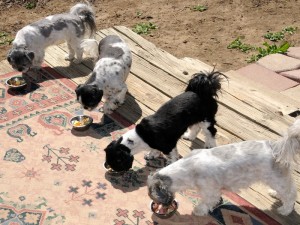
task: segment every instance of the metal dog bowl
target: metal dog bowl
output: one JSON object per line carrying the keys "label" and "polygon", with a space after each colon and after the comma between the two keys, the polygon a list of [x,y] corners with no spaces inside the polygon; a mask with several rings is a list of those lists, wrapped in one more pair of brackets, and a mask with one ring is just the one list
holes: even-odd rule
{"label": "metal dog bowl", "polygon": [[77,116],[74,116],[70,121],[71,126],[72,124],[73,129],[80,131],[84,131],[88,129],[92,123],[93,122],[93,118],[89,116],[85,115],[81,115]]}
{"label": "metal dog bowl", "polygon": [[12,77],[6,80],[6,82],[5,82],[8,87],[14,89],[19,89],[17,90],[23,89],[25,88],[27,84],[25,79],[21,76],[16,76]]}
{"label": "metal dog bowl", "polygon": [[160,204],[158,204],[153,201],[150,204],[151,211],[158,217],[164,219],[165,219],[169,218],[175,214],[178,208],[178,202],[174,199],[171,205],[166,208],[165,208]]}
{"label": "metal dog bowl", "polygon": [[127,171],[120,171],[120,172],[112,170],[105,161],[103,164],[103,168],[110,174],[117,175],[121,175],[125,173]]}

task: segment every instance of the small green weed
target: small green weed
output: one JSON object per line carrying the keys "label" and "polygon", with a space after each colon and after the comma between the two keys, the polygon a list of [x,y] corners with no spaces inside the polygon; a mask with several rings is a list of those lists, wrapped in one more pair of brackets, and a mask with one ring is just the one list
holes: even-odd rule
{"label": "small green weed", "polygon": [[195,5],[197,6],[193,6],[192,9],[192,10],[197,11],[198,11],[202,12],[207,10],[209,8],[207,6],[201,5]]}
{"label": "small green weed", "polygon": [[246,53],[250,51],[255,51],[258,53],[253,55],[248,59],[246,61],[249,63],[257,61],[261,58],[270,54],[280,53],[282,54],[286,53],[289,48],[291,45],[288,41],[284,40],[285,38],[285,34],[287,33],[291,35],[295,33],[297,31],[297,27],[287,27],[283,29],[282,30],[282,31],[274,33],[268,33],[263,36],[265,38],[273,42],[281,41],[282,44],[278,45],[274,44],[269,44],[268,42],[264,42],[262,45],[265,47],[257,47],[246,44],[242,42],[241,37],[239,37],[230,43],[227,47],[229,49],[237,49],[245,53]]}
{"label": "small green weed", "polygon": [[252,46],[251,45],[242,43],[242,42],[240,37],[236,39],[227,46],[228,49],[238,49],[242,51],[243,52],[247,52],[256,48]]}
{"label": "small green weed", "polygon": [[7,45],[11,44],[14,39],[10,37],[9,37],[8,33],[4,32],[1,32],[0,30],[0,45],[5,45],[9,44]]}
{"label": "small green weed", "polygon": [[146,22],[148,23],[139,23],[134,26],[132,30],[136,33],[139,34],[148,34],[152,31],[151,30],[157,29],[157,26],[154,24],[150,22]]}
{"label": "small green weed", "polygon": [[270,54],[281,53],[281,54],[286,53],[290,45],[288,42],[283,43],[282,45],[278,46],[276,44],[270,45],[266,42],[262,44],[266,47],[265,48],[259,47],[255,49],[258,51],[258,54],[250,56],[252,57],[246,61],[249,62],[249,63],[257,61],[261,58]]}
{"label": "small green weed", "polygon": [[139,11],[138,12],[137,10],[136,15],[139,19],[141,17],[143,13]]}
{"label": "small green weed", "polygon": [[37,4],[36,2],[29,2],[25,4],[25,8],[28,9],[32,9],[36,8]]}
{"label": "small green weed", "polygon": [[285,38],[285,34],[287,33],[291,35],[295,33],[297,29],[297,27],[287,27],[283,29],[281,30],[283,31],[272,33],[273,32],[269,32],[263,36],[265,38],[271,41],[276,42],[284,39]]}
{"label": "small green weed", "polygon": [[299,28],[295,27],[287,27],[282,30],[282,31],[286,33],[289,33],[290,35],[294,34],[297,30]]}

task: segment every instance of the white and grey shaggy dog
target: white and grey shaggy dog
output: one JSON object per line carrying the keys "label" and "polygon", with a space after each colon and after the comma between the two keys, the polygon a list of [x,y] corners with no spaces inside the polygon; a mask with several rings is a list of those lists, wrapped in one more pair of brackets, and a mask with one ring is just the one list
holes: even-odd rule
{"label": "white and grey shaggy dog", "polygon": [[83,48],[81,45],[83,39],[89,31],[91,37],[95,32],[96,28],[94,17],[94,13],[91,7],[87,4],[79,3],[72,7],[69,13],[52,15],[26,26],[17,32],[15,39],[14,38],[12,49],[8,52],[7,59],[8,61],[15,70],[25,73],[31,68],[35,69],[39,69],[44,59],[45,51],[46,47],[66,41],[69,49],[69,53],[66,57],[66,60],[73,60],[76,52],[76,58],[73,63],[80,63],[82,60]]}
{"label": "white and grey shaggy dog", "polygon": [[103,96],[105,99],[103,110],[104,114],[110,114],[120,106],[124,102],[127,90],[127,86],[125,82],[129,74],[132,62],[132,55],[130,50],[126,43],[118,36],[114,35],[110,35],[101,40],[98,47],[99,54],[99,58],[89,79],[83,84],[78,85],[76,89],[77,100],[83,105],[84,109],[91,110],[98,106]]}
{"label": "white and grey shaggy dog", "polygon": [[216,146],[215,137],[217,131],[215,127],[215,116],[217,112],[218,105],[216,99],[218,91],[221,89],[221,82],[223,74],[217,71],[213,71],[209,73],[202,72],[195,74],[189,82],[185,92],[173,98],[160,107],[153,115],[143,118],[139,124],[133,129],[125,133],[119,140],[111,142],[105,149],[106,155],[105,167],[110,167],[116,171],[124,171],[129,170],[132,166],[134,155],[144,150],[151,151],[146,155],[146,159],[151,159],[160,156],[161,151],[167,157],[167,163],[169,164],[176,161],[179,157],[176,146],[179,139],[184,134],[184,138],[192,140],[196,138],[198,132],[203,129],[205,136],[205,143],[206,147],[212,147]]}
{"label": "white and grey shaggy dog", "polygon": [[296,200],[297,190],[292,178],[292,162],[299,162],[300,148],[300,120],[296,120],[283,137],[276,141],[269,141],[265,140],[257,141],[253,140],[230,144],[209,149],[202,149],[194,150],[187,156],[149,176],[148,179],[148,193],[151,199],[158,203],[169,206],[174,198],[175,192],[190,189],[197,189],[201,197],[201,202],[194,207],[193,214],[200,216],[206,215],[219,201],[222,189],[234,192],[247,187],[256,182],[261,182],[271,187],[272,191],[269,193],[282,200],[282,206],[278,208],[278,212],[283,215],[287,215],[292,212]]}

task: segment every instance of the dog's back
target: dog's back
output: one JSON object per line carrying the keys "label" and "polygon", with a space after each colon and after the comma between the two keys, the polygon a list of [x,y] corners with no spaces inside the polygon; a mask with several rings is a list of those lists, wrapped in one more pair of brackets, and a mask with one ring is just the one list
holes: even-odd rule
{"label": "dog's back", "polygon": [[88,5],[84,4],[78,4],[71,8],[70,13],[52,15],[32,23],[24,27],[18,31],[13,44],[17,46],[21,45],[25,45],[28,49],[42,48],[65,41],[71,38],[82,38],[90,29],[90,35],[94,34],[96,27],[94,19],[94,14],[92,10]]}
{"label": "dog's back", "polygon": [[215,115],[218,109],[218,105],[215,98],[221,87],[220,83],[222,74],[218,72],[212,72],[208,74],[204,73],[195,74],[191,80],[190,80],[185,92],[171,99],[158,109],[156,113],[143,119],[136,127],[136,131],[149,146],[155,149],[161,150],[164,154],[168,154],[176,145],[177,141],[190,126],[202,122],[206,121],[210,123],[211,128],[209,128],[212,136],[216,134],[216,129],[213,127],[215,123]]}

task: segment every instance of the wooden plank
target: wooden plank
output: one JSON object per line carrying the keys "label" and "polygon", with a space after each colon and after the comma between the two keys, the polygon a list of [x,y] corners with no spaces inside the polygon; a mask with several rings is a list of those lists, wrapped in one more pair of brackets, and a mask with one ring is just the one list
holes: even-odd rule
{"label": "wooden plank", "polygon": [[294,100],[299,102],[300,100],[300,85],[293,87],[286,90],[279,92],[282,94],[292,99],[294,99]]}
{"label": "wooden plank", "polygon": [[144,59],[148,61],[153,65],[163,70],[170,75],[178,79],[182,79],[184,81],[188,81],[191,75],[202,70],[208,71],[212,70],[212,67],[204,63],[199,66],[195,67],[190,65],[186,66],[186,63],[165,51],[158,48],[152,43],[146,40],[126,27],[118,26],[113,27],[115,28],[104,29],[96,33],[99,35],[110,35],[114,34],[118,35],[124,39],[129,46],[132,52]]}
{"label": "wooden plank", "polygon": [[[279,115],[287,115],[295,111],[299,110],[300,105],[300,101],[298,101],[275,91],[269,89],[264,86],[245,77],[241,76],[235,71],[229,71],[224,73],[229,77],[232,91],[237,91],[235,92],[241,93],[249,99],[259,103],[260,105],[264,105],[268,107],[276,109],[276,113]],[[187,58],[183,59],[188,63],[192,62],[192,63],[201,65],[201,61],[195,59]],[[250,106],[253,103],[249,102]]]}
{"label": "wooden plank", "polygon": [[0,63],[0,74],[5,74],[11,72],[15,71],[14,70],[8,62],[7,60],[2,60]]}
{"label": "wooden plank", "polygon": [[242,76],[241,76],[234,71],[230,71],[226,73],[226,74],[234,85],[236,87],[240,90],[242,90],[248,94],[251,98],[268,106],[277,108],[277,113],[280,115],[287,115],[297,110],[299,110],[300,104],[300,102],[290,98],[278,92],[271,90],[266,87],[261,85],[261,84],[254,82],[249,79]]}

